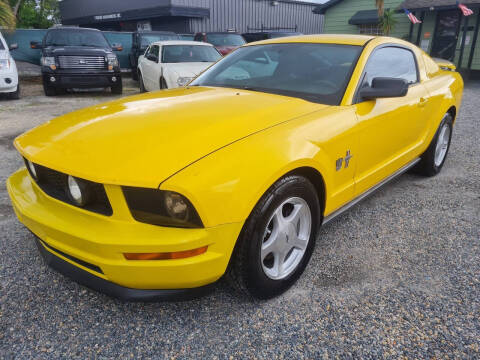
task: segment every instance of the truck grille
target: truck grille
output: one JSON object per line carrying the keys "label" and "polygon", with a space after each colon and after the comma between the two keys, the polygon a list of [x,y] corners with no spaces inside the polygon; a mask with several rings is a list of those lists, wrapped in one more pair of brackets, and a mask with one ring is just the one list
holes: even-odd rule
{"label": "truck grille", "polygon": [[96,70],[100,70],[105,69],[106,65],[105,58],[101,56],[60,56],[58,57],[60,68],[67,69],[75,69]]}

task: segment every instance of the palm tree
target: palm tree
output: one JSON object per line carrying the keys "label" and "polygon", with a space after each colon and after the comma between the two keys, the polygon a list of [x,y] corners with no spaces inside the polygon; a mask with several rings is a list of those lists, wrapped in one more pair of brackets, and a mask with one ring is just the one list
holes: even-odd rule
{"label": "palm tree", "polygon": [[0,0],[0,28],[4,28],[11,29],[15,27],[16,19],[8,0]]}
{"label": "palm tree", "polygon": [[379,18],[383,17],[384,13],[384,0],[375,0],[377,9],[378,11]]}
{"label": "palm tree", "polygon": [[394,16],[396,11],[388,9],[386,10],[385,10],[383,15],[380,19],[380,26],[382,27],[384,35],[385,35],[389,36],[391,32],[394,28],[397,22],[397,21]]}

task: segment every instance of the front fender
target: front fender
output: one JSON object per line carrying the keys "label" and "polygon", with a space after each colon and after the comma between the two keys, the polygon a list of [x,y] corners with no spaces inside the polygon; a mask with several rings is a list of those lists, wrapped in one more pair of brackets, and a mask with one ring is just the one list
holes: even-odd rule
{"label": "front fender", "polygon": [[331,174],[323,165],[329,163],[328,156],[319,147],[291,129],[292,124],[283,124],[236,142],[203,158],[169,178],[160,185],[160,189],[174,191],[184,195],[193,203],[206,227],[212,227],[217,225],[244,221],[249,215],[258,201],[271,185],[284,175],[296,169],[304,167],[314,168],[323,176],[327,192]]}

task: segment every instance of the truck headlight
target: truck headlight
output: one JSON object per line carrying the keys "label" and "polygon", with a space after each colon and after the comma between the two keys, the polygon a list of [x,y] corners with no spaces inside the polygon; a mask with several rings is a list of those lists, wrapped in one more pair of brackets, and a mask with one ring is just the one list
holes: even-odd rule
{"label": "truck headlight", "polygon": [[177,84],[181,87],[185,86],[194,78],[190,77],[179,77],[177,80]]}
{"label": "truck headlight", "polygon": [[41,60],[41,65],[47,67],[48,67],[53,70],[56,70],[56,65],[55,58],[53,57],[42,57]]}
{"label": "truck headlight", "polygon": [[182,195],[175,192],[153,189],[130,187],[122,187],[123,192],[128,206],[134,219],[140,222],[155,225],[169,227],[192,228],[202,228],[203,224],[196,210],[190,201]]}
{"label": "truck headlight", "polygon": [[119,66],[119,64],[117,56],[113,54],[110,54],[106,56],[106,60],[108,64],[108,70],[112,70],[117,67]]}
{"label": "truck headlight", "polygon": [[9,70],[10,68],[10,60],[8,59],[4,59],[0,60],[0,71],[5,70]]}

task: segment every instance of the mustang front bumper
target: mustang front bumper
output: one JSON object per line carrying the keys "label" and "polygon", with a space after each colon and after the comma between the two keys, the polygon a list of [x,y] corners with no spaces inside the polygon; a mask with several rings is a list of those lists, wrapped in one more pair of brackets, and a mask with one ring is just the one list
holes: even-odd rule
{"label": "mustang front bumper", "polygon": [[[49,264],[62,273],[98,291],[127,300],[154,300],[165,297],[185,297],[185,289],[199,289],[218,280],[225,272],[234,246],[243,224],[239,223],[228,224],[212,228],[192,229],[167,228],[136,222],[131,216],[120,187],[106,184],[105,188],[113,209],[113,216],[105,216],[77,208],[52,198],[45,194],[30,177],[26,169],[21,169],[10,177],[7,182],[7,187],[15,211],[20,221],[38,237],[38,246]],[[184,251],[201,248],[208,245],[208,250],[203,254],[185,259],[163,260],[126,260],[123,253],[158,253]]]}

